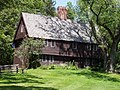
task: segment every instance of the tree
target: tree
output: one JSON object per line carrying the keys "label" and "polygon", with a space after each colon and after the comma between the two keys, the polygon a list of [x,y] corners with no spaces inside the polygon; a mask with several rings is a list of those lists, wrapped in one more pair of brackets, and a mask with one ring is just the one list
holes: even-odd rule
{"label": "tree", "polygon": [[[38,63],[37,59],[38,60],[41,53],[41,49],[43,46],[43,40],[41,39],[27,38],[25,39],[24,39],[19,47],[15,52],[15,56],[19,57],[22,63],[22,67],[23,69],[26,68],[33,68],[31,67],[36,68],[37,66],[37,61]],[[37,57],[34,57],[35,56]],[[33,57],[35,58],[32,58]]]}
{"label": "tree", "polygon": [[[0,62],[1,60],[0,64],[12,64],[13,56],[13,50],[11,46],[12,44],[15,32],[16,29],[19,21],[21,12],[36,13],[36,14],[41,13],[39,14],[54,16],[55,14],[55,10],[54,6],[55,4],[53,0],[0,0],[0,33],[3,33],[1,34],[0,35],[0,47],[1,45],[0,50]],[[48,12],[48,6],[50,9],[50,11]],[[51,10],[51,13],[49,13],[50,12]]]}
{"label": "tree", "polygon": [[[1,30],[0,33],[0,64],[3,64],[1,65],[6,64],[12,64],[12,57],[13,53],[12,55],[13,49],[11,49],[11,45],[9,44],[10,42],[9,43],[10,37],[9,36],[5,36],[3,32]],[[10,56],[10,54],[11,54],[11,55]]]}
{"label": "tree", "polygon": [[76,15],[75,11],[76,13],[75,8],[72,4],[72,2],[67,2],[67,7],[66,5],[67,9],[67,13],[68,11],[67,16],[67,17],[72,20],[74,20],[76,16]]}
{"label": "tree", "polygon": [[[101,43],[101,40],[104,46],[107,46],[108,59],[106,64],[108,64],[108,68],[107,66],[108,71],[114,72],[112,71],[114,71],[114,67],[116,62],[116,53],[118,48],[118,44],[120,41],[120,12],[119,14],[120,10],[120,4],[119,0],[97,0],[97,1],[95,0],[78,0],[79,3],[81,3],[81,1],[84,3],[85,10],[88,12],[88,19],[92,29],[94,35],[97,42]],[[96,26],[97,24],[97,28],[96,30]],[[102,39],[98,38],[101,37]],[[99,31],[99,35],[98,33]]]}

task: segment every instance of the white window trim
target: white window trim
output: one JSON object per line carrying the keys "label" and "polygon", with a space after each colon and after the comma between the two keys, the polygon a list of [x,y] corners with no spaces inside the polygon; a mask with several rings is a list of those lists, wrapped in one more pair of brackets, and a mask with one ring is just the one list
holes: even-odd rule
{"label": "white window trim", "polygon": [[51,43],[51,47],[55,47],[55,41],[52,40]]}
{"label": "white window trim", "polygon": [[47,62],[47,56],[45,54],[45,60],[43,61]]}
{"label": "white window trim", "polygon": [[87,44],[86,47],[87,50],[92,50],[91,45],[89,44]]}
{"label": "white window trim", "polygon": [[44,61],[43,54],[41,57],[41,61],[43,62]]}
{"label": "white window trim", "polygon": [[21,33],[25,32],[24,31],[24,25],[22,23],[20,30]]}
{"label": "white window trim", "polygon": [[45,47],[49,46],[49,44],[48,40],[45,40],[44,43]]}
{"label": "white window trim", "polygon": [[51,62],[51,56],[47,56],[49,57],[49,60],[47,61]]}
{"label": "white window trim", "polygon": [[54,56],[50,56],[52,57],[52,62],[54,62]]}
{"label": "white window trim", "polygon": [[55,62],[54,61],[54,56],[49,56],[49,60],[47,60],[51,63]]}

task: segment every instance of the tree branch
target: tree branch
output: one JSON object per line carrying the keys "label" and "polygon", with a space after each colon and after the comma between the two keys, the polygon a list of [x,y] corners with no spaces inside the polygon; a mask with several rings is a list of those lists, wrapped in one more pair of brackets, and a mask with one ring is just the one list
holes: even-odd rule
{"label": "tree branch", "polygon": [[97,42],[97,43],[101,44],[101,42],[100,42],[98,37],[96,33],[95,26],[92,20],[89,21],[91,28],[93,36],[94,34],[95,39]]}
{"label": "tree branch", "polygon": [[110,23],[116,20],[111,20],[107,22],[102,23],[104,24],[104,25],[108,23]]}
{"label": "tree branch", "polygon": [[94,15],[95,13],[95,16],[98,16],[96,12],[92,9],[94,2],[94,0],[93,0],[91,5],[89,2],[90,6],[90,10],[91,10]]}
{"label": "tree branch", "polygon": [[113,41],[114,37],[113,33],[112,33],[110,28],[108,27],[106,26],[108,25],[102,24],[98,24],[101,26],[105,28],[108,32],[112,39]]}
{"label": "tree branch", "polygon": [[99,15],[100,15],[102,10],[102,6],[101,6],[99,11],[98,14],[93,10],[93,8],[94,0],[93,0],[91,6],[90,4],[90,9],[92,12],[96,17],[96,23],[101,26],[105,28],[108,32],[113,40],[114,38],[114,37],[113,33],[112,33],[110,28],[108,27],[106,27],[108,26],[103,23],[102,25],[99,21]]}

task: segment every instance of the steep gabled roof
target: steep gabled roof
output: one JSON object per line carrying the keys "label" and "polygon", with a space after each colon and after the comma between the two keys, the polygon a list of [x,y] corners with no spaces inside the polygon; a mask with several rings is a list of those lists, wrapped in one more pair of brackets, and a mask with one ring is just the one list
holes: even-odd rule
{"label": "steep gabled roof", "polygon": [[26,13],[22,13],[22,16],[27,30],[28,34],[29,37],[42,38],[48,39],[63,40],[70,41],[85,42],[93,42],[91,36],[90,30],[88,25],[86,24],[82,24],[75,22],[73,22],[70,20],[69,19],[65,21],[66,20],[61,20],[57,17],[53,17],[41,15],[32,14]]}

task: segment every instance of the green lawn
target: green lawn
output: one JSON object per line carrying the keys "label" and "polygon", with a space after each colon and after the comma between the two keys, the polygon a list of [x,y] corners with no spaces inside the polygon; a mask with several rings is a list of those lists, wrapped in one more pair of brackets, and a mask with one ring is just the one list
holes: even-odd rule
{"label": "green lawn", "polygon": [[120,90],[120,75],[114,74],[106,74],[102,73],[94,72],[87,70],[72,70],[60,69],[48,70],[44,70],[37,68],[39,69],[31,69],[26,71],[25,74],[14,74],[1,74],[0,77],[0,90]]}

